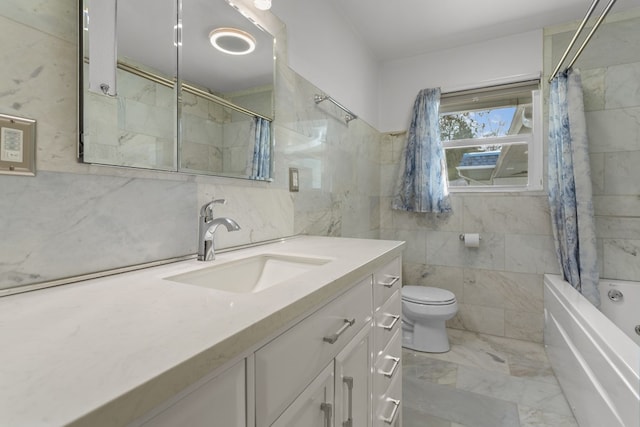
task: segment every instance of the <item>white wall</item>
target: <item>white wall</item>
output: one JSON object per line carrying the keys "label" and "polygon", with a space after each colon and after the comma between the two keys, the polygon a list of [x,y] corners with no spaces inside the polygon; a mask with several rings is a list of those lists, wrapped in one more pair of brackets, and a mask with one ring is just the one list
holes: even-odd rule
{"label": "white wall", "polygon": [[339,101],[381,132],[404,131],[408,126],[410,109],[419,90],[428,87],[441,87],[444,91],[475,87],[487,84],[512,81],[520,76],[532,77],[542,72],[542,29],[450,49],[432,52],[413,57],[383,62],[377,62],[346,21],[328,3],[305,0],[279,0],[273,2],[272,12],[284,22],[287,28],[289,67]]}
{"label": "white wall", "polygon": [[379,94],[377,89],[379,65],[351,29],[349,25],[327,2],[303,0],[278,0],[273,2],[272,12],[284,22],[287,28],[289,66],[296,72],[334,98],[369,124],[377,128]]}
{"label": "white wall", "polygon": [[416,96],[420,89],[432,87],[441,87],[443,92],[471,88],[494,83],[502,83],[524,75],[533,76],[542,72],[542,30],[529,32],[450,49],[432,52],[414,57],[389,61],[382,64],[380,72],[378,130],[385,132],[406,130],[409,124],[409,114]]}

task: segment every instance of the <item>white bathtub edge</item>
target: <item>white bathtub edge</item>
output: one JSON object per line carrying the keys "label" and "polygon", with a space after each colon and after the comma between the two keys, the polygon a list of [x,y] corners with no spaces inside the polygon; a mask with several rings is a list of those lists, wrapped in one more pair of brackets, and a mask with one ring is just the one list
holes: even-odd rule
{"label": "white bathtub edge", "polygon": [[640,347],[636,344],[603,314],[557,275],[545,275],[544,281],[545,299],[545,347],[559,382],[581,426],[640,426],[640,377],[639,373],[640,357]]}

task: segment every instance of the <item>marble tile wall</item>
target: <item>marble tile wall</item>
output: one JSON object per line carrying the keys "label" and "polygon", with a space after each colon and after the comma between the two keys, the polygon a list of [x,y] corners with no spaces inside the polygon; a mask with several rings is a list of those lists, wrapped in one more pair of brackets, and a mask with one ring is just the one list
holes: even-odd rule
{"label": "marble tile wall", "polygon": [[[542,342],[543,320],[543,273],[559,273],[554,250],[547,203],[545,194],[485,194],[457,193],[452,195],[453,213],[449,215],[424,215],[391,210],[390,205],[398,164],[405,142],[405,135],[386,135],[383,140],[381,176],[384,184],[381,206],[381,238],[390,238],[395,235],[407,242],[403,265],[404,284],[431,286],[447,289],[456,295],[459,305],[459,314],[448,323],[450,327],[494,335],[538,342]],[[479,233],[482,239],[479,248],[466,248],[459,238],[460,233]]]}
{"label": "marble tile wall", "polygon": [[[345,123],[345,113],[329,102],[314,103],[314,95],[323,92],[279,62],[276,85],[276,115],[275,138],[277,151],[275,177],[277,182],[288,182],[288,166],[298,168],[300,177],[300,192],[292,194],[295,207],[295,233],[301,233],[351,237],[378,238],[380,225],[379,209],[380,199],[380,133],[360,119]],[[279,167],[284,163],[287,167]]]}
{"label": "marble tile wall", "polygon": [[[600,28],[576,64],[583,76],[583,88],[585,95],[585,109],[590,150],[596,221],[596,233],[598,240],[601,277],[622,280],[640,281],[640,166],[640,81],[640,8],[612,15]],[[545,32],[545,58],[551,58],[556,62],[565,40],[573,34],[562,28]]]}
{"label": "marble tile wall", "polygon": [[[364,122],[356,120],[346,127],[339,112],[313,104],[313,93],[320,91],[286,67],[286,41],[279,33],[275,132],[276,138],[275,179],[272,183],[81,164],[76,161],[77,127],[77,1],[5,0],[0,6],[0,112],[37,119],[37,177],[0,176],[0,289],[13,287],[193,253],[196,249],[197,218],[200,205],[213,197],[226,197],[228,204],[217,209],[217,214],[234,217],[242,227],[241,231],[217,233],[217,247],[226,247],[301,233],[357,237],[379,237],[379,134]],[[301,171],[301,189],[299,193],[288,192],[288,167],[298,167]]]}

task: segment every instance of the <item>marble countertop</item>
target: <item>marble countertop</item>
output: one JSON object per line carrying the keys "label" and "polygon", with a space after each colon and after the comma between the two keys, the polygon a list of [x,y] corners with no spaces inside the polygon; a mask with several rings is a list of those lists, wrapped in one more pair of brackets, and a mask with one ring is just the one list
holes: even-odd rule
{"label": "marble countertop", "polygon": [[[403,242],[359,239],[303,236],[278,242],[219,254],[215,261],[203,262],[191,260],[0,298],[0,426],[124,426],[224,364],[248,353],[295,319],[324,303],[401,253]],[[219,291],[165,280],[166,277],[261,253],[326,257],[332,261],[297,277],[255,294],[242,294]]]}

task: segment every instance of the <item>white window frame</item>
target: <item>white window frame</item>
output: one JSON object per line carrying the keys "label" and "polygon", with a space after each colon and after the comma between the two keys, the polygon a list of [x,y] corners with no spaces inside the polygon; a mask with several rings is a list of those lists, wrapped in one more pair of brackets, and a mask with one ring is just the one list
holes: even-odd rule
{"label": "white window frame", "polygon": [[532,91],[532,103],[533,125],[531,134],[514,135],[510,135],[499,137],[491,137],[467,139],[447,141],[443,141],[443,149],[454,148],[475,147],[485,145],[511,144],[516,143],[527,142],[528,146],[528,181],[527,185],[485,185],[463,186],[449,186],[447,181],[448,192],[453,193],[504,192],[526,192],[543,190],[543,137],[542,114],[542,102],[540,89]]}

